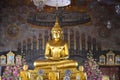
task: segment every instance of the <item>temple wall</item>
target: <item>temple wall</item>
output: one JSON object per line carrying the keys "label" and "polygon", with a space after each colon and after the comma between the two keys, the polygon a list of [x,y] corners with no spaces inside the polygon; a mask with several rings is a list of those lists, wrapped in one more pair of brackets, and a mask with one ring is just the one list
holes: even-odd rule
{"label": "temple wall", "polygon": [[[50,29],[52,28],[47,27],[46,29],[45,27],[43,28],[35,27],[27,22],[27,16],[29,15],[29,11],[36,12],[34,9],[30,8],[28,10],[28,8],[24,6],[22,7],[16,7],[15,9],[9,8],[2,8],[1,20],[0,19],[1,24],[0,25],[0,52],[5,51],[11,50],[16,51],[17,51],[18,45],[18,43],[22,43],[23,45],[23,42],[29,40],[27,39],[31,39],[32,42],[33,36],[35,36],[37,40],[38,39],[40,34],[41,34],[43,41],[42,45],[43,44],[42,48],[44,49],[45,45],[45,37],[46,31],[49,37],[50,33]],[[116,50],[120,50],[120,42],[118,34],[120,34],[120,30],[119,29],[113,32],[110,32],[110,34],[106,33],[104,33],[109,35],[105,37],[104,38],[104,34],[102,37],[99,35],[100,31],[100,29],[102,34],[102,30],[94,25],[93,22],[94,24],[93,20],[90,25],[85,25],[71,26],[67,26],[63,27],[64,31],[68,36],[67,37],[69,45],[71,43],[72,43],[70,40],[70,35],[72,29],[73,31],[71,40],[72,39],[74,39],[73,44],[76,45],[76,42],[75,36],[77,35],[76,32],[79,32],[80,40],[80,46],[82,46],[82,44],[81,39],[82,41],[81,35],[84,34],[85,36],[85,45],[87,45],[88,36],[92,37],[90,38],[95,38],[98,44],[100,41],[102,50],[107,50],[111,49]],[[17,27],[17,31],[18,29],[17,33],[16,30],[10,26],[14,26],[14,23]],[[67,33],[65,32],[66,28],[68,32]],[[76,49],[76,46],[73,48]],[[51,38],[47,37],[48,38],[50,39]],[[82,49],[82,47],[79,48]],[[37,47],[38,49],[38,44]],[[85,48],[87,48],[86,46]]]}

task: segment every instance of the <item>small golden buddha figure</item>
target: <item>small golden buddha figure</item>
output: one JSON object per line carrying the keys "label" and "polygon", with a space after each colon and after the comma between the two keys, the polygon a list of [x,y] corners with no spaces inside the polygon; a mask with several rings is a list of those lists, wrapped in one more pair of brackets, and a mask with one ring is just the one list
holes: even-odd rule
{"label": "small golden buddha figure", "polygon": [[51,70],[48,74],[48,80],[59,80],[59,72],[57,71],[56,66],[52,66],[52,72]]}
{"label": "small golden buddha figure", "polygon": [[56,18],[56,22],[54,26],[51,31],[52,35],[52,40],[51,40],[46,43],[45,56],[46,60],[38,60],[34,62],[34,66],[37,67],[45,69],[45,68],[47,69],[51,69],[51,66],[55,65],[57,68],[58,69],[71,68],[75,68],[79,65],[78,64],[76,61],[67,59],[69,58],[68,44],[62,39],[63,35],[63,33],[62,29],[61,29],[57,19]]}
{"label": "small golden buddha figure", "polygon": [[24,65],[23,68],[22,72],[21,70],[20,73],[20,80],[30,80],[30,75],[28,69],[28,65]]}
{"label": "small golden buddha figure", "polygon": [[85,72],[84,71],[84,70],[83,66],[79,66],[79,70],[76,75],[76,80],[87,80],[87,76]]}

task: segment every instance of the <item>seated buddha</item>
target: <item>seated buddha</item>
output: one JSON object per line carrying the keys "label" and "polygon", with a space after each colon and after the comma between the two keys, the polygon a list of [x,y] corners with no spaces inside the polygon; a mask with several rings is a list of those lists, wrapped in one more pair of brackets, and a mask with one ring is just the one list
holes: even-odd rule
{"label": "seated buddha", "polygon": [[37,60],[34,62],[34,66],[37,67],[44,69],[50,69],[53,65],[57,67],[57,69],[66,68],[75,68],[79,65],[78,64],[76,61],[68,59],[69,57],[68,45],[63,39],[63,32],[59,24],[57,18],[54,26],[51,31],[52,35],[52,40],[51,40],[46,43],[45,54],[45,58],[47,59],[43,60]]}

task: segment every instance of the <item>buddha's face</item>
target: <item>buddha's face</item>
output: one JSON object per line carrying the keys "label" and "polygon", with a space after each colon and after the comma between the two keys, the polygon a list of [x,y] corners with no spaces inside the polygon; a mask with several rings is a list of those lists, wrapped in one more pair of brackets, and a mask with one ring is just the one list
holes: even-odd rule
{"label": "buddha's face", "polygon": [[54,31],[52,32],[52,36],[54,39],[58,39],[62,37],[62,31]]}

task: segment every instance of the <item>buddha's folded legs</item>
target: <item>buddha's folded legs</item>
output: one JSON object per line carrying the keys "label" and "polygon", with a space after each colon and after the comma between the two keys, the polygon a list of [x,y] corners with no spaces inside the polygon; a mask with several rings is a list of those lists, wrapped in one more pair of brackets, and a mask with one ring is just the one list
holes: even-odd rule
{"label": "buddha's folded legs", "polygon": [[51,61],[47,60],[43,60],[45,61],[41,60],[43,61],[37,60],[39,61],[35,61],[34,65],[35,67],[44,68],[51,68],[52,66],[56,66],[58,68],[64,68],[77,67],[78,65],[79,64],[75,61],[71,60],[65,60],[55,61],[51,60],[53,61],[49,60]]}

